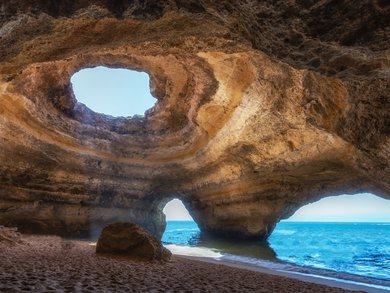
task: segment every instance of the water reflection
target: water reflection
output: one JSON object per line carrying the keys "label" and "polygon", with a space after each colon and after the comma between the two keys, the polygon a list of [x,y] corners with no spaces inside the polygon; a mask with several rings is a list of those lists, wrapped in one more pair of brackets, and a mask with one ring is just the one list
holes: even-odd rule
{"label": "water reflection", "polygon": [[226,239],[217,238],[201,232],[195,222],[185,221],[169,221],[165,232],[162,239],[163,243],[167,245],[171,245],[191,247],[204,248],[226,255],[226,254],[237,255],[266,260],[276,260],[276,255],[272,248],[269,246],[268,242],[250,241],[230,241]]}
{"label": "water reflection", "polygon": [[248,257],[274,261],[276,260],[276,254],[266,241],[262,242],[256,241],[230,241],[226,239],[216,238],[206,234],[199,233],[197,239],[195,237],[191,239],[191,242],[194,241],[191,245],[205,247],[216,250],[224,254],[230,254],[244,256]]}

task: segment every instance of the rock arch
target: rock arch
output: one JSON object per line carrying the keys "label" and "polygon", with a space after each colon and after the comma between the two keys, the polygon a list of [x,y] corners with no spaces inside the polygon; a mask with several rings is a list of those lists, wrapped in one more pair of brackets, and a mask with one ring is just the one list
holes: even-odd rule
{"label": "rock arch", "polygon": [[[229,1],[223,4],[192,1],[193,5],[181,5],[168,1],[155,1],[155,5],[124,4],[114,8],[106,1],[82,1],[70,6],[61,1],[56,6],[24,1],[2,5],[0,21],[0,100],[0,224],[19,226],[24,231],[70,234],[87,233],[107,222],[118,220],[133,220],[160,237],[163,230],[157,202],[173,192],[181,195],[202,230],[233,238],[267,238],[278,220],[288,216],[305,203],[336,193],[371,192],[390,199],[390,116],[388,65],[388,38],[380,37],[384,31],[389,8],[372,1],[343,1],[350,9],[335,12],[326,8],[332,3],[313,5],[299,1],[292,7],[287,4],[245,4]],[[76,103],[70,85],[70,76],[78,69],[100,65],[142,70],[151,76],[151,91],[158,101],[144,118],[113,118],[92,112]],[[375,21],[370,29],[375,38],[361,36],[355,22],[337,22],[335,14],[349,11],[349,19],[360,18],[362,8]],[[324,26],[344,28],[342,34],[330,35],[311,25],[319,13]]]}

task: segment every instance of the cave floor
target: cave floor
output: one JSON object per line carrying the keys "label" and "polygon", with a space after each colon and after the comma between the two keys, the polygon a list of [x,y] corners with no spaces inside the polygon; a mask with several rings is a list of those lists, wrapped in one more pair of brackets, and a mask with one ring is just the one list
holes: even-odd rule
{"label": "cave floor", "polygon": [[95,247],[86,241],[66,240],[53,236],[22,236],[21,243],[10,245],[0,244],[0,292],[18,292],[22,291],[35,292],[193,292],[345,292],[344,290],[325,286],[308,283],[292,279],[239,269],[221,265],[202,262],[174,256],[170,263],[132,261],[128,259],[97,256],[94,252]]}

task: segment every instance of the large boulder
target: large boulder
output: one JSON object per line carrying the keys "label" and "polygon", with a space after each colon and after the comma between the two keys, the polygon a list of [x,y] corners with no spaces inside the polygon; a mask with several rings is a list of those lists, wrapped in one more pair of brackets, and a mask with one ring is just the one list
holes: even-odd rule
{"label": "large boulder", "polygon": [[140,260],[161,260],[166,261],[170,260],[171,254],[169,250],[162,246],[161,242],[146,230],[135,224],[131,223],[122,222],[108,225],[104,228],[99,238],[96,249],[96,253],[111,254],[123,255]]}

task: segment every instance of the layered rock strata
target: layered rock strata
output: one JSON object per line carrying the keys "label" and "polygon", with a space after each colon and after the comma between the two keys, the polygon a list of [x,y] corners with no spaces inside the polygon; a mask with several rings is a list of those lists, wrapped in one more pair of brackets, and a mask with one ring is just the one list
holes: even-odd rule
{"label": "layered rock strata", "polygon": [[[172,197],[181,199],[204,232],[235,238],[267,238],[279,220],[288,217],[300,207],[323,197],[345,193],[370,192],[390,199],[390,187],[389,6],[386,1],[312,1],[308,0],[274,1],[102,1],[63,1],[2,1],[0,5],[0,224],[19,227],[22,232],[38,232],[72,235],[96,235],[105,224],[118,221],[135,222],[160,238],[165,227],[164,206]],[[142,117],[113,117],[93,112],[75,99],[69,78],[78,70],[99,65],[144,71],[149,74],[151,91],[158,103]]]}

